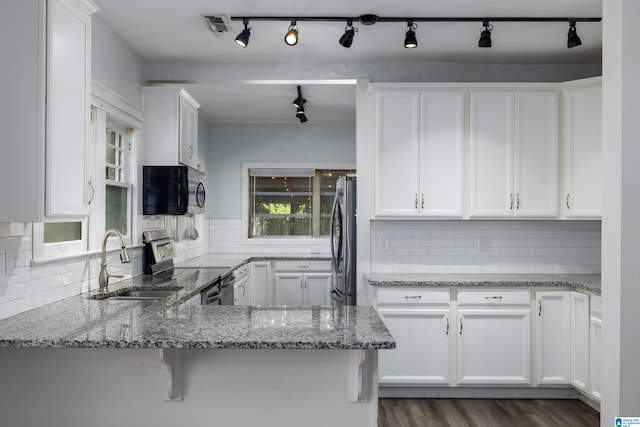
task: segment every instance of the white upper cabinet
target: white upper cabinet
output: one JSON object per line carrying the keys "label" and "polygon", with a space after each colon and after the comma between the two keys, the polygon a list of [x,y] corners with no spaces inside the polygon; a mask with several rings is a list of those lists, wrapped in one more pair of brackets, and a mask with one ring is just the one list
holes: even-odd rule
{"label": "white upper cabinet", "polygon": [[493,91],[472,91],[470,104],[470,217],[557,217],[558,99],[556,91]]}
{"label": "white upper cabinet", "polygon": [[0,73],[2,94],[0,121],[3,131],[4,153],[0,162],[0,194],[6,202],[0,214],[0,221],[42,222],[45,216],[88,216],[88,188],[85,168],[87,148],[89,138],[91,39],[91,16],[98,8],[88,0],[6,0],[0,4],[0,38],[8,42],[2,44],[3,57],[12,59],[4,64]]}
{"label": "white upper cabinet", "polygon": [[144,165],[175,165],[181,163],[197,169],[198,149],[197,145],[198,141],[197,129],[198,123],[198,115],[197,110],[201,105],[183,89],[172,87],[142,87],[142,104],[146,114],[145,125],[145,136]]}
{"label": "white upper cabinet", "polygon": [[564,215],[568,218],[600,218],[602,206],[602,170],[601,117],[602,113],[601,100],[601,83],[599,79],[589,79],[586,83],[572,84],[563,91],[565,127],[563,158],[564,184],[560,202]]}
{"label": "white upper cabinet", "polygon": [[420,99],[419,92],[385,91],[376,93],[376,132],[375,211],[376,216],[414,216],[418,214],[419,171],[420,166],[419,143],[420,116],[419,115]]}
{"label": "white upper cabinet", "polygon": [[464,144],[464,91],[395,91],[379,90],[377,94],[376,121],[377,125],[375,213],[376,217],[463,217]]}

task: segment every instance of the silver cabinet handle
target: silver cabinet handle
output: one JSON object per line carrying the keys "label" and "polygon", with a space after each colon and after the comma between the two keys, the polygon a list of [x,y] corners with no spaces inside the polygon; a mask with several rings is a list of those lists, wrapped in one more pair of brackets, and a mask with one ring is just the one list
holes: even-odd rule
{"label": "silver cabinet handle", "polygon": [[513,210],[513,195],[511,192],[510,197],[510,208],[508,209]]}
{"label": "silver cabinet handle", "polygon": [[497,300],[499,301],[504,297],[500,296],[489,296],[485,297],[490,303],[493,300]]}
{"label": "silver cabinet handle", "polygon": [[416,192],[415,197],[415,203],[414,205],[416,210],[418,207],[418,195]]}
{"label": "silver cabinet handle", "polygon": [[540,318],[542,311],[542,302],[540,298],[538,301],[539,307],[538,315]]}
{"label": "silver cabinet handle", "polygon": [[405,299],[408,300],[415,300],[419,301],[421,298],[421,296],[405,296]]}
{"label": "silver cabinet handle", "polygon": [[566,202],[567,209],[570,209],[570,205],[569,201],[570,197],[570,193],[567,193]]}
{"label": "silver cabinet handle", "polygon": [[421,209],[424,209],[425,198],[424,197],[424,193],[422,193],[421,196]]}
{"label": "silver cabinet handle", "polygon": [[458,319],[460,320],[460,329],[459,334],[462,335],[463,326],[462,319],[463,318]]}
{"label": "silver cabinet handle", "polygon": [[449,335],[449,331],[450,327],[449,317],[447,317],[446,320],[446,333],[447,337]]}
{"label": "silver cabinet handle", "polygon": [[519,210],[520,202],[519,192],[516,196],[516,210]]}

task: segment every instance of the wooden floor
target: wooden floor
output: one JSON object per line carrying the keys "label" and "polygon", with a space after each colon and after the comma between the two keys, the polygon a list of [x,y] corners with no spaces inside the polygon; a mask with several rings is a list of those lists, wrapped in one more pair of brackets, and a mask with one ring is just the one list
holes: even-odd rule
{"label": "wooden floor", "polygon": [[461,427],[481,427],[530,426],[599,427],[600,423],[599,413],[584,403],[578,400],[503,399],[386,399],[379,399],[379,410],[378,427],[416,427],[429,426],[444,427],[448,426]]}

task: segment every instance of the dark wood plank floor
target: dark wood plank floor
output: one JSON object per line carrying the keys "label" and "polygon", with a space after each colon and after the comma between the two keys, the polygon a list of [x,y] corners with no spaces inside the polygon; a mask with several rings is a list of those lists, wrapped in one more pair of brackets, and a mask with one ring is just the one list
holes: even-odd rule
{"label": "dark wood plank floor", "polygon": [[426,426],[447,427],[504,427],[513,426],[523,427],[527,426],[544,427],[552,426],[577,427],[600,427],[600,414],[584,403],[578,400],[503,399],[386,399],[379,399],[379,408],[378,427],[421,427]]}

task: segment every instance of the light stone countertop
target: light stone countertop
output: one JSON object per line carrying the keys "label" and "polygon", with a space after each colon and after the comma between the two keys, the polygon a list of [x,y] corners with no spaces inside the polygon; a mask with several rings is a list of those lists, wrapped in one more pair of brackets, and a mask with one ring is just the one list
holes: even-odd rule
{"label": "light stone countertop", "polygon": [[410,273],[406,274],[400,273],[373,273],[364,276],[371,286],[421,286],[426,287],[430,286],[439,287],[494,287],[498,286],[509,287],[559,287],[580,290],[596,295],[601,295],[601,276],[597,274],[502,274],[430,274]]}
{"label": "light stone countertop", "polygon": [[[181,303],[204,288],[228,269],[198,268],[194,265],[190,268],[177,270],[172,279],[144,275],[109,284],[109,295],[128,289],[175,289],[175,294],[165,299],[153,301],[100,299],[91,298],[96,292],[82,294],[37,308],[0,321],[0,347],[44,348],[49,347],[82,348],[214,348],[239,349],[395,349],[395,341],[373,307],[364,306],[331,307],[239,306],[195,306]],[[244,257],[236,261],[241,264],[250,260],[305,259],[327,260],[322,257]],[[215,267],[213,260],[209,265],[196,260],[204,267]]]}

